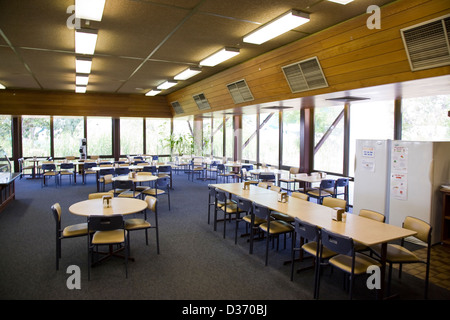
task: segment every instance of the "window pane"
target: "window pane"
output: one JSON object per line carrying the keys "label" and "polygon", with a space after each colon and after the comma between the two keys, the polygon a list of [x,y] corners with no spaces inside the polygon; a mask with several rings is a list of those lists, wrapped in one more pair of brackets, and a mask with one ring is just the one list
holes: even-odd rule
{"label": "window pane", "polygon": [[300,167],[300,110],[293,110],[291,111],[283,111],[283,165],[294,167]]}
{"label": "window pane", "polygon": [[120,118],[120,155],[132,155],[143,154],[143,118]]}
{"label": "window pane", "polygon": [[354,161],[355,157],[355,148],[357,139],[372,139],[381,140],[394,138],[394,101],[379,101],[375,102],[371,102],[355,103],[350,106],[350,139],[349,162],[349,176],[354,176],[354,169],[355,165]]}
{"label": "window pane", "polygon": [[[11,131],[12,121],[11,116],[7,115],[0,115],[0,150],[2,150],[6,153],[9,158],[12,158],[12,135]],[[2,154],[0,154],[0,158],[1,157],[5,156]]]}
{"label": "window pane", "polygon": [[112,119],[109,117],[87,117],[87,143],[88,155],[101,155],[112,156]]}
{"label": "window pane", "polygon": [[257,161],[256,150],[257,152],[257,137],[256,133],[257,127],[257,115],[242,115],[242,144],[243,142],[242,159],[247,160],[255,162]]}
{"label": "window pane", "polygon": [[53,120],[54,150],[54,157],[79,156],[80,139],[84,137],[84,117],[57,117],[55,116]]}
{"label": "window pane", "polygon": [[[344,122],[342,118],[314,155],[314,170],[319,171],[324,171],[341,174],[343,173],[344,133]],[[317,146],[319,142],[342,111],[343,107],[337,106],[339,107],[326,107],[316,108],[314,113],[315,139],[315,146]]]}
{"label": "window pane", "polygon": [[226,157],[233,160],[234,158],[234,134],[233,117],[226,117],[225,121],[226,129]]}
{"label": "window pane", "polygon": [[274,166],[278,166],[279,156],[279,113],[261,113],[260,118],[260,123],[261,127],[260,132],[260,162]]}
{"label": "window pane", "polygon": [[202,147],[203,152],[203,156],[210,156],[211,154],[211,119],[206,118],[204,119],[203,120],[203,131],[202,135],[203,139],[203,149]]}
{"label": "window pane", "polygon": [[185,155],[189,155],[193,154],[193,125],[192,120],[180,119],[174,119],[173,122],[174,123],[173,130],[173,136],[176,142],[174,151],[173,152],[174,154]]}
{"label": "window pane", "polygon": [[213,129],[214,127],[213,136],[213,155],[216,157],[221,158],[224,156],[223,153],[223,122],[222,118],[217,118],[213,119]]}
{"label": "window pane", "polygon": [[50,148],[50,116],[22,116],[22,139],[23,157],[31,157],[35,156],[40,157],[48,157],[51,155]]}
{"label": "window pane", "polygon": [[448,112],[450,109],[450,95],[442,95],[440,96],[434,96],[417,98],[405,99],[402,102],[402,140],[423,141],[450,141],[450,123],[448,116]]}
{"label": "window pane", "polygon": [[146,118],[146,153],[153,155],[164,155],[162,154],[170,155],[170,145],[169,140],[171,129],[171,119],[164,119]]}

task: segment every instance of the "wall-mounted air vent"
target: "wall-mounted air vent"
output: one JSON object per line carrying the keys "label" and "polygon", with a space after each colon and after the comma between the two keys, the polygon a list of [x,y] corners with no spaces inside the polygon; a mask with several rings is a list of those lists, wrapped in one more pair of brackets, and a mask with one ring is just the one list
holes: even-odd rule
{"label": "wall-mounted air vent", "polygon": [[211,108],[208,101],[203,93],[193,96],[193,97],[197,105],[199,110],[206,110]]}
{"label": "wall-mounted air vent", "polygon": [[328,85],[317,57],[314,57],[309,59],[305,60],[286,66],[282,67],[283,71],[291,89],[293,93],[316,89],[328,87]]}
{"label": "wall-mounted air vent", "polygon": [[183,114],[184,112],[183,108],[181,106],[178,101],[173,101],[175,102],[171,102],[171,104],[176,114]]}
{"label": "wall-mounted air vent", "polygon": [[427,69],[446,65],[450,65],[450,14],[442,17],[435,19],[416,25],[406,28],[400,30],[412,71]]}
{"label": "wall-mounted air vent", "polygon": [[243,102],[250,101],[254,100],[253,96],[245,80],[241,80],[227,85],[227,87],[236,105]]}

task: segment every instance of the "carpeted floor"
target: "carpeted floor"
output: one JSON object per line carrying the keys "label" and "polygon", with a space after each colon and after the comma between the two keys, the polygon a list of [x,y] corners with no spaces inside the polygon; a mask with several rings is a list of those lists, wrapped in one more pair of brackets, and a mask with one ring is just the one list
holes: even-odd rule
{"label": "carpeted floor", "polygon": [[[282,263],[290,258],[290,245],[288,240],[286,250],[281,243],[279,250],[271,249],[269,253],[269,266],[264,267],[264,243],[256,243],[254,255],[248,255],[248,244],[246,238],[238,238],[238,245],[234,244],[234,223],[227,224],[227,237],[223,240],[221,223],[215,233],[207,220],[207,201],[208,195],[207,182],[196,180],[190,182],[184,174],[174,174],[174,188],[171,192],[171,210],[169,211],[166,197],[161,197],[158,202],[161,254],[156,253],[154,232],[150,231],[150,244],[146,247],[144,233],[136,232],[131,235],[131,254],[137,260],[129,263],[129,276],[126,280],[123,260],[113,258],[91,269],[91,281],[87,281],[87,239],[83,238],[63,240],[60,270],[55,271],[55,224],[49,207],[57,201],[63,208],[62,225],[84,222],[84,218],[72,215],[67,210],[71,204],[86,199],[89,193],[97,191],[92,176],[86,184],[69,185],[67,181],[63,186],[56,188],[52,184],[42,189],[40,180],[23,179],[16,182],[16,199],[0,215],[0,300],[113,300],[117,299],[132,300],[219,300],[245,301],[252,300],[279,301],[312,300],[314,270],[304,271],[295,275],[294,281],[290,281],[290,265]],[[394,278],[392,291],[399,294],[398,298],[405,300],[419,300],[423,298],[423,280],[405,273],[401,280]],[[348,299],[342,284],[342,275],[336,271],[331,274],[326,269],[321,281],[320,300],[333,300]],[[81,268],[81,289],[69,290],[66,283],[70,275],[66,271],[71,264]],[[375,293],[367,289],[365,278],[357,279],[354,300],[375,300]],[[450,290],[431,283],[429,298],[437,300],[450,299]],[[307,265],[311,263],[308,259],[301,265]]]}

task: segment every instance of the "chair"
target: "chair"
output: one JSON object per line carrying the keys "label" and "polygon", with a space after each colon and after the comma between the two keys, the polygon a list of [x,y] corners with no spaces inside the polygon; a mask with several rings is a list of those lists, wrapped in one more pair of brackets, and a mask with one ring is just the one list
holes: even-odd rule
{"label": "chair", "polygon": [[110,196],[113,195],[113,191],[115,190],[112,190],[108,192],[102,192],[90,193],[88,196],[88,200],[103,198],[103,196],[108,195]]}
{"label": "chair", "polygon": [[265,189],[269,189],[272,184],[264,182],[259,182],[257,185],[257,186]]}
{"label": "chair", "polygon": [[224,239],[226,236],[226,225],[227,215],[231,219],[231,215],[235,215],[237,219],[240,212],[240,210],[237,206],[237,204],[228,199],[228,194],[222,190],[216,189],[216,195],[214,215],[214,231],[218,230],[217,229],[217,221],[218,223],[217,215],[219,210],[224,214],[223,222],[224,220],[223,237]]}
{"label": "chair", "polygon": [[144,166],[142,171],[145,172],[149,172],[153,174],[153,175],[157,175],[157,173],[158,171],[156,166]]}
{"label": "chair", "polygon": [[[237,239],[239,223],[242,222],[246,222],[246,234],[248,234],[248,226],[251,225],[252,218],[252,213],[253,205],[252,201],[238,197],[237,197],[236,201],[236,205],[238,209],[238,213],[236,218],[235,239],[235,244],[237,244]],[[240,213],[246,213],[247,215],[242,218],[240,218]]]}
{"label": "chair", "polygon": [[[368,266],[381,266],[377,260],[373,259],[366,255],[356,252],[353,239],[342,235],[337,234],[323,228],[321,231],[321,235],[322,243],[320,251],[320,256],[322,256],[325,247],[338,254],[329,259],[328,263],[332,266],[341,270],[349,275],[350,282],[349,289],[349,298],[352,299],[353,293],[354,280],[355,276],[366,274]],[[319,268],[317,286],[317,299],[320,283],[320,263]]]}
{"label": "chair", "polygon": [[166,177],[161,177],[156,180],[154,188],[149,188],[143,191],[142,190],[142,194],[153,196],[157,198],[162,195],[167,195],[168,199],[168,206],[170,211],[170,180],[168,176],[164,176]]}
{"label": "chair", "polygon": [[[209,171],[210,174],[210,179],[215,179],[217,174],[217,169],[218,161],[212,161],[206,169],[206,175],[207,175]],[[213,176],[214,173],[214,178]]]}
{"label": "chair", "polygon": [[216,182],[217,182],[219,177],[221,177],[223,182],[224,180],[228,183],[230,178],[234,179],[236,178],[236,174],[233,172],[228,172],[226,169],[224,164],[219,164],[217,165],[217,169]]}
{"label": "chair", "polygon": [[242,165],[241,168],[240,172],[237,176],[240,180],[241,182],[250,180],[251,178],[251,174],[250,176],[249,171],[253,170],[253,165]]}
{"label": "chair", "polygon": [[100,169],[99,174],[99,181],[102,191],[105,191],[106,185],[111,184],[112,186],[113,182],[113,177],[115,174],[115,170],[112,168],[109,168],[105,169]]}
{"label": "chair", "polygon": [[[402,239],[400,245],[396,244],[388,244],[387,247],[386,261],[389,265],[388,280],[388,292],[390,291],[392,275],[392,268],[394,264],[399,264],[399,278],[401,278],[403,264],[414,263],[422,263],[426,265],[424,298],[427,299],[428,295],[429,276],[430,266],[431,242],[431,237],[432,229],[431,225],[424,221],[414,217],[408,216],[404,219],[402,227],[411,230],[418,232],[414,237],[426,244],[427,250],[426,259],[424,260],[419,257],[413,252],[404,247],[404,239]],[[379,255],[381,255],[381,245],[370,247]]]}
{"label": "chair", "polygon": [[[347,201],[348,204],[348,195],[349,183],[349,179],[347,178],[340,178],[336,180],[334,188],[326,190],[330,193],[332,197],[336,198],[343,195],[343,199]],[[346,210],[349,208],[345,208]]]}
{"label": "chair", "polygon": [[268,182],[275,183],[276,179],[275,174],[270,172],[260,172],[259,177],[259,181],[264,182]]}
{"label": "chair", "polygon": [[24,164],[25,162],[24,158],[20,158],[18,159],[19,167],[20,178],[21,180],[23,175],[24,177],[25,173],[25,170],[31,170],[31,174],[30,172],[31,175],[34,169],[34,166],[32,165],[26,165]]}
{"label": "chair", "polygon": [[125,175],[129,175],[127,174],[131,171],[130,170],[128,166],[120,166],[114,169],[116,170],[114,172],[116,176]]}
{"label": "chair", "polygon": [[[295,217],[295,232],[292,238],[292,248],[291,271],[291,281],[293,281],[294,272],[295,256],[296,251],[301,251],[305,252],[313,257],[313,266],[315,270],[314,291],[314,298],[317,298],[317,291],[318,279],[319,265],[324,262],[321,261],[327,260],[336,255],[337,253],[326,248],[323,248],[320,255],[321,237],[320,228],[307,222],[301,220]],[[298,235],[300,239],[299,246],[296,245]]]}
{"label": "chair", "polygon": [[300,192],[292,192],[291,195],[293,197],[307,201],[309,201],[309,196],[307,194]]}
{"label": "chair", "polygon": [[[282,182],[286,184],[286,190],[290,191],[294,191],[295,189],[295,183],[297,182],[295,179],[295,175],[298,174],[300,169],[297,167],[291,167],[289,170],[289,174],[287,178],[280,178],[279,183],[280,181],[280,186]],[[292,184],[294,185],[293,189],[290,188],[291,183]]]}
{"label": "chair", "polygon": [[[272,212],[271,217],[277,220],[280,220],[289,223],[293,223],[295,219],[285,214],[278,212]],[[273,185],[271,185],[269,189],[278,193],[282,191],[281,187]]]}
{"label": "chair", "polygon": [[94,169],[93,171],[92,168],[97,166],[98,165],[94,162],[85,162],[83,165],[83,184],[87,183],[86,182],[86,177],[89,175],[97,175],[97,173]]}
{"label": "chair", "polygon": [[87,223],[83,223],[71,225],[67,226],[63,229],[61,225],[61,216],[62,212],[61,207],[59,203],[56,203],[51,206],[52,213],[56,223],[56,270],[59,270],[59,261],[61,257],[61,240],[64,239],[86,236],[88,233],[88,228]]}
{"label": "chair", "polygon": [[319,188],[315,188],[307,191],[306,193],[311,197],[315,198],[319,204],[322,204],[323,199],[326,197],[331,197],[331,193],[326,190],[333,189],[334,189],[335,184],[335,180],[331,179],[323,179],[320,183],[320,184]]}
{"label": "chair", "polygon": [[[160,254],[159,239],[158,227],[157,206],[157,198],[150,196],[145,196],[145,200],[147,203],[147,208],[144,212],[144,218],[134,218],[125,220],[125,229],[128,231],[145,230],[146,245],[148,245],[148,229],[152,229],[152,228],[156,230],[156,235],[157,253]],[[155,225],[153,227],[147,219],[147,209],[153,212],[155,221]],[[129,235],[129,242],[130,240],[130,233]]]}
{"label": "chair", "polygon": [[194,177],[197,173],[199,177],[202,175],[203,175],[205,169],[202,162],[195,161],[195,159],[190,162],[190,167],[188,170],[188,180],[190,175],[192,178],[192,182],[194,179]]}
{"label": "chair", "polygon": [[294,180],[298,182],[299,182],[299,186],[297,190],[299,192],[301,192],[306,193],[309,189],[307,186],[307,182],[301,180],[299,179],[308,177],[308,174],[306,173],[298,173],[294,176]]}
{"label": "chair", "polygon": [[117,195],[117,197],[130,198],[136,198],[140,196],[141,192],[135,190],[135,186],[133,181],[131,180],[115,180],[114,183],[114,187],[113,191],[114,195]]}
{"label": "chair", "polygon": [[359,213],[359,217],[360,216],[384,223],[386,218],[384,215],[378,212],[371,210],[365,209],[361,209]]}
{"label": "chair", "polygon": [[[293,234],[294,230],[293,226],[285,222],[276,220],[274,222],[271,218],[271,210],[267,207],[254,203],[253,206],[253,214],[260,219],[264,219],[267,221],[260,224],[259,229],[266,233],[266,244],[265,265],[268,266],[268,257],[269,243],[270,239],[276,237],[279,241],[279,236],[283,234],[286,236],[286,234]],[[251,239],[253,239],[253,227],[251,230]],[[278,247],[278,240],[277,245],[278,249]],[[286,248],[286,242],[285,245]]]}
{"label": "chair", "polygon": [[56,170],[56,165],[53,163],[43,163],[41,168],[42,170],[42,175],[43,177],[41,187],[45,186],[46,184],[46,178],[48,179],[52,177],[56,178],[55,179],[55,186],[59,185],[58,184],[58,173]]}
{"label": "chair", "polygon": [[70,180],[70,183],[72,183],[72,177],[73,179],[76,173],[74,170],[74,164],[72,163],[61,163],[60,166],[59,178],[60,180],[60,185],[62,185],[62,177],[65,176],[69,176]]}
{"label": "chair", "polygon": [[172,167],[169,165],[161,165],[158,167],[158,171],[157,175],[160,177],[170,177],[172,173]]}
{"label": "chair", "polygon": [[128,277],[128,261],[129,245],[127,232],[125,228],[123,216],[121,215],[113,215],[109,216],[90,216],[88,219],[88,231],[93,233],[92,237],[88,237],[88,280],[90,280],[90,271],[94,253],[94,248],[103,245],[109,245],[109,255],[114,254],[112,246],[115,245],[123,245],[125,252],[125,265],[126,277]]}
{"label": "chair", "polygon": [[348,202],[343,199],[327,197],[323,199],[322,205],[332,208],[336,208],[337,207],[345,209]]}

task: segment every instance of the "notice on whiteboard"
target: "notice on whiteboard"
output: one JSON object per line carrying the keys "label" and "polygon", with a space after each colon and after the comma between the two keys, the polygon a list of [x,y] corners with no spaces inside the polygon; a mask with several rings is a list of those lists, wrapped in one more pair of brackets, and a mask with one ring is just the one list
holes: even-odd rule
{"label": "notice on whiteboard", "polygon": [[374,172],[375,170],[375,151],[374,147],[364,146],[362,149],[361,165],[363,170]]}
{"label": "notice on whiteboard", "polygon": [[396,199],[401,200],[407,200],[407,190],[408,192],[407,183],[407,175],[405,174],[392,174],[391,177],[391,196]]}
{"label": "notice on whiteboard", "polygon": [[397,173],[407,173],[408,171],[408,149],[407,147],[399,146],[395,146],[393,147],[392,156],[392,161],[391,168],[392,172]]}

